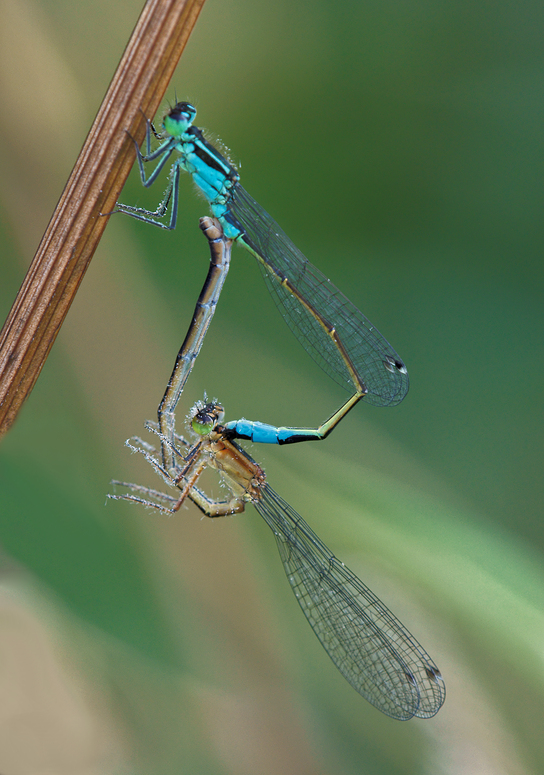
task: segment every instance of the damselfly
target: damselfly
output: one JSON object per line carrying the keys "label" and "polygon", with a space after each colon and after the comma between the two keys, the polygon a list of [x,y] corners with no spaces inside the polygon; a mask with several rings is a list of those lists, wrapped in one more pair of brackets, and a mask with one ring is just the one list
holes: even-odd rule
{"label": "damselfly", "polygon": [[[152,185],[174,151],[180,154],[171,167],[169,184],[162,201],[155,211],[118,203],[116,210],[148,223],[167,229],[175,228],[179,203],[179,180],[181,170],[187,171],[210,204],[213,215],[220,221],[226,238],[235,240],[243,245],[257,258],[267,285],[282,315],[295,335],[315,361],[339,384],[375,405],[385,406],[398,404],[406,395],[409,385],[408,374],[404,363],[382,335],[352,303],[317,269],[309,262],[268,214],[250,196],[241,186],[237,170],[223,155],[206,140],[201,130],[193,125],[197,110],[188,102],[178,102],[164,117],[162,135],[155,134],[162,142],[156,150],[151,151],[151,122],[147,123],[146,154],[142,155],[136,143],[137,156],[142,184],[147,187]],[[159,159],[154,171],[147,178],[143,163]],[[168,223],[159,220],[166,215],[170,203],[171,211]]]}
{"label": "damselfly", "polygon": [[[206,516],[215,517],[242,512],[248,503],[252,504],[274,534],[287,577],[302,610],[321,643],[340,672],[357,691],[382,712],[396,719],[405,720],[412,717],[429,718],[439,710],[445,699],[445,686],[439,670],[431,658],[403,625],[374,594],[343,563],[339,561],[299,515],[268,485],[264,471],[234,440],[246,435],[237,433],[238,422],[222,424],[223,408],[215,402],[207,403],[198,402],[191,412],[191,427],[199,439],[192,445],[179,436],[175,436],[176,473],[165,469],[149,444],[139,441],[138,446],[126,442],[133,450],[141,452],[165,481],[177,488],[177,497],[131,483],[113,482],[127,488],[131,494],[109,496],[136,502],[169,513],[177,511],[187,498],[191,499]],[[219,501],[208,498],[196,485],[206,466],[219,471],[231,494],[230,499]],[[157,426],[148,425],[149,429],[158,432]]]}

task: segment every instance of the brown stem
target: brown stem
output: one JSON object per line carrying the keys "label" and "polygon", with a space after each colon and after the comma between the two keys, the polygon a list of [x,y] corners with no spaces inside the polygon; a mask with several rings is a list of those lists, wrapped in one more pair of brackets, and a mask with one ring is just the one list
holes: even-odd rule
{"label": "brown stem", "polygon": [[148,0],[139,19],[38,249],[0,334],[0,436],[6,433],[33,387],[58,333],[108,220],[99,214],[113,209],[134,161],[134,148],[125,129],[141,143],[145,129],[144,116],[154,116],[205,0]]}

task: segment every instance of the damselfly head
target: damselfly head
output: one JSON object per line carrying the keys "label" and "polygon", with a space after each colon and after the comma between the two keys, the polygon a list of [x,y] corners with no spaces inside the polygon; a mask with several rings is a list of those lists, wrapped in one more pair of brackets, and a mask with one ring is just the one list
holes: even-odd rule
{"label": "damselfly head", "polygon": [[199,400],[191,411],[189,417],[192,429],[199,435],[203,436],[212,432],[217,425],[221,423],[224,417],[224,410],[222,406],[215,402],[204,403]]}
{"label": "damselfly head", "polygon": [[184,133],[193,122],[196,115],[196,108],[188,102],[178,102],[166,115],[163,121],[163,127],[166,133],[173,137],[179,137]]}

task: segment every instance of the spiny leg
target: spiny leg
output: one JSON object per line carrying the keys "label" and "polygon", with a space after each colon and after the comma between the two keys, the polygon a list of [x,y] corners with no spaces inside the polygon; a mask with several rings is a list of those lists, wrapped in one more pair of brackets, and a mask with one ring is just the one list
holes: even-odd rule
{"label": "spiny leg", "polygon": [[[175,504],[176,498],[156,490],[132,483],[125,482],[117,480],[112,480],[111,484],[115,486],[122,486],[135,493],[140,493],[148,497],[138,497],[134,495],[126,494],[108,494],[108,499],[119,500],[125,500],[159,510],[166,513],[174,513],[171,509],[161,505],[160,501],[164,501],[168,503]],[[152,498],[156,499],[156,503]]]}
{"label": "spiny leg", "polygon": [[[218,517],[243,511],[245,506],[244,496],[233,496],[228,501],[211,499],[195,486],[202,473],[209,464],[209,459],[206,454],[207,441],[202,437],[193,445],[177,434],[173,434],[173,442],[165,438],[161,432],[158,424],[147,420],[146,428],[160,438],[162,444],[170,446],[174,460],[178,461],[171,471],[167,471],[152,453],[156,453],[155,447],[136,436],[126,441],[126,445],[133,451],[142,454],[152,467],[164,480],[168,485],[176,488],[181,492],[177,498],[142,485],[114,480],[112,484],[125,487],[132,493],[108,495],[111,499],[126,500],[159,510],[164,513],[175,514],[188,497],[207,517]],[[173,444],[175,443],[184,448],[183,453]]]}
{"label": "spiny leg", "polygon": [[[164,513],[172,515],[176,513],[175,505],[178,499],[165,493],[144,486],[112,479],[113,486],[122,486],[135,493],[140,493],[144,497],[128,494],[108,494],[108,498],[115,500],[123,500],[142,505],[149,508],[153,508]],[[213,518],[221,517],[243,512],[245,508],[245,503],[242,498],[234,497],[229,501],[211,499],[195,486],[188,493],[188,497],[206,517]],[[171,509],[162,504],[161,501],[171,505]]]}
{"label": "spiny leg", "polygon": [[[114,210],[108,214],[119,213],[124,213],[136,219],[156,226],[166,230],[172,230],[176,228],[179,203],[179,188],[180,168],[177,161],[172,166],[172,172],[170,181],[162,199],[155,211],[151,211],[144,208],[123,204],[118,202]],[[170,203],[172,199],[170,214],[170,218],[168,224],[156,219],[164,217]],[[150,185],[149,181],[153,182],[155,178],[153,173],[144,185]],[[161,167],[164,165],[161,159]]]}

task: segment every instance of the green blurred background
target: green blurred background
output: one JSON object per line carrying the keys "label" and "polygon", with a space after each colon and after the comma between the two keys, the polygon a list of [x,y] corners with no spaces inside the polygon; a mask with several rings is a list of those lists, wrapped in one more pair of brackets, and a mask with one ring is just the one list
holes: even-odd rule
{"label": "green blurred background", "polygon": [[[10,775],[92,775],[104,773],[297,774],[541,773],[544,754],[542,447],[542,328],[544,7],[538,2],[378,2],[208,0],[168,92],[197,106],[197,124],[224,141],[241,170],[243,184],[322,271],[377,325],[407,362],[412,386],[404,403],[387,411],[359,404],[325,444],[250,451],[266,468],[270,482],[405,623],[438,662],[449,692],[441,713],[429,721],[394,722],[373,709],[342,680],[311,633],[288,588],[272,537],[254,511],[224,520],[206,520],[191,506],[172,519],[105,498],[112,477],[158,486],[150,471],[122,445],[156,410],[207,269],[208,250],[196,224],[207,208],[184,179],[179,227],[168,234],[118,216],[112,219],[34,392],[1,448],[0,771]],[[0,35],[1,317],[7,313],[141,9],[137,1],[2,0]],[[243,416],[277,424],[316,425],[347,397],[308,358],[282,322],[251,257],[237,249],[215,319],[183,398],[179,419],[205,391],[225,403],[228,420]],[[162,187],[145,193],[133,173],[121,201],[154,207]]]}

